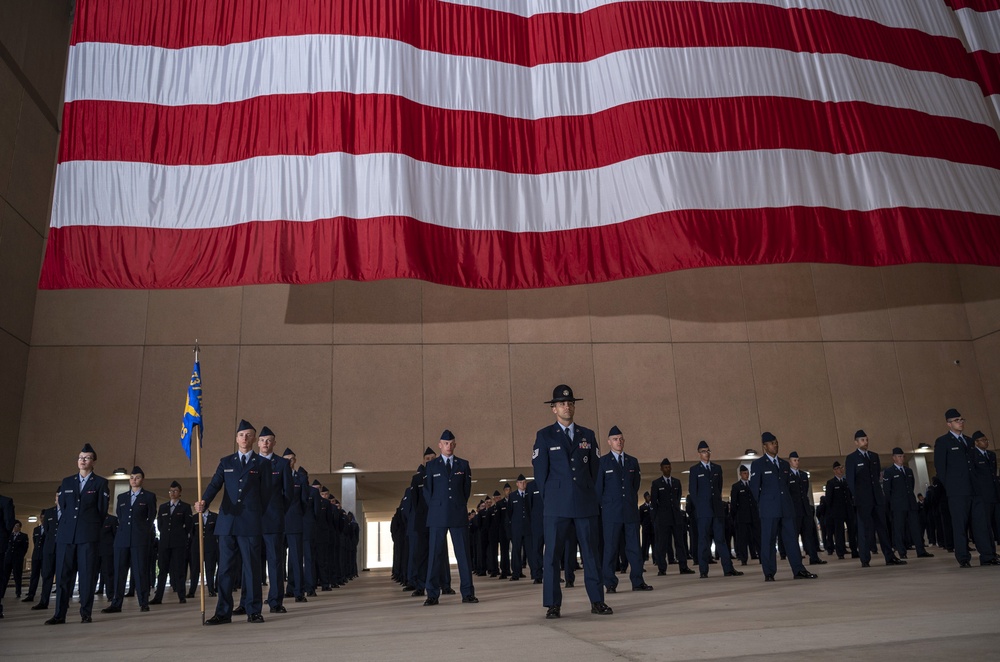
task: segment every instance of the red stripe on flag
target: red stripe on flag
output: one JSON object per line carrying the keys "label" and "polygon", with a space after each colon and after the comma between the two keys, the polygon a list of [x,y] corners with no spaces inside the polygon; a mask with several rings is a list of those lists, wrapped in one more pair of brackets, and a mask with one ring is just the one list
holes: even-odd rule
{"label": "red stripe on flag", "polygon": [[275,155],[308,155],[337,152],[355,154],[398,153],[439,165],[535,174],[595,168],[644,155],[675,151],[705,152],[771,149],[801,149],[833,153],[888,152],[1000,168],[1000,137],[993,128],[972,122],[858,102],[830,103],[771,97],[700,99],[664,99],[626,104],[592,115],[526,120],[470,111],[455,111],[425,106],[398,96],[329,94],[272,96],[219,105],[170,107],[116,102],[80,101],[66,104],[59,162],[82,160],[145,162],[167,165],[207,165]]}
{"label": "red stripe on flag", "polygon": [[[204,45],[225,45],[271,37],[313,34],[338,34],[393,39],[427,51],[499,61],[527,67],[550,63],[590,61],[613,52],[642,48],[733,47],[775,48],[796,52],[839,53],[979,82],[962,41],[819,10],[789,9],[750,3],[670,2],[628,2],[602,6],[581,14],[549,13],[527,18],[475,7],[425,0],[373,0],[329,4],[308,0],[242,0],[235,2],[224,0],[80,0],[72,37],[72,44],[92,41],[177,48]],[[985,95],[1000,92],[1000,88],[984,89]]]}
{"label": "red stripe on flag", "polygon": [[945,4],[956,10],[968,8],[980,12],[987,12],[1000,10],[1000,0],[943,0]]}
{"label": "red stripe on flag", "polygon": [[[53,228],[49,233],[40,288],[183,288],[232,286],[278,282],[302,284],[340,279],[363,280],[414,278],[454,286],[493,289],[535,288],[608,281],[694,267],[789,262],[829,262],[874,266],[914,262],[953,263],[959,254],[963,263],[1000,266],[1000,217],[920,209],[886,209],[864,212],[794,207],[773,209],[671,212],[597,228],[545,233],[519,233],[453,230],[398,217],[359,220],[340,218],[306,223],[258,222],[217,229],[180,231],[96,226]],[[106,265],[100,269],[86,269],[97,260]]]}

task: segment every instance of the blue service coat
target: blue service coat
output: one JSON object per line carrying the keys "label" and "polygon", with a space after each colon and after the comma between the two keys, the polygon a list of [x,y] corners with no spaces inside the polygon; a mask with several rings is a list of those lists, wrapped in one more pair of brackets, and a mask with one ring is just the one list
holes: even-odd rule
{"label": "blue service coat", "polygon": [[856,506],[863,507],[885,504],[885,495],[881,483],[882,473],[879,455],[871,450],[867,451],[867,459],[859,448],[845,458],[845,470],[848,488],[851,492]]}
{"label": "blue service coat", "polygon": [[711,462],[708,469],[702,463],[698,462],[689,469],[689,482],[688,501],[694,504],[695,512],[698,517],[706,518],[710,517],[721,518],[725,517],[725,505],[722,499],[723,481],[723,472],[720,465]]}
{"label": "blue service coat", "polygon": [[448,472],[443,456],[439,456],[426,464],[426,474],[423,484],[423,498],[427,505],[426,523],[428,527],[468,527],[467,503],[471,493],[471,469],[467,460],[453,456],[453,468]]}
{"label": "blue service coat", "polygon": [[307,510],[311,508],[309,477],[305,469],[300,467],[292,473],[292,491],[285,517],[285,533],[290,534],[300,534],[304,533],[305,524],[304,520]]}
{"label": "blue service coat", "polygon": [[919,505],[914,494],[915,477],[911,468],[907,466],[902,466],[902,473],[894,463],[883,471],[883,490],[889,503],[890,509],[894,512],[917,511]]}
{"label": "blue service coat", "polygon": [[974,445],[968,437],[963,436],[961,441],[949,432],[936,439],[934,447],[934,462],[937,476],[941,479],[944,484],[948,497],[970,496],[974,494],[971,478],[971,457],[969,452]]}
{"label": "blue service coat", "polygon": [[[293,486],[290,462],[277,454],[272,454],[270,461],[270,467],[263,471],[261,480],[262,498],[264,505],[264,510],[262,516],[262,532],[266,534],[285,533],[285,519],[293,492]],[[260,457],[260,462],[266,466],[268,462],[267,458]]]}
{"label": "blue service coat", "polygon": [[119,525],[115,536],[114,547],[119,548],[126,548],[142,546],[147,547],[151,544],[153,533],[153,523],[157,516],[156,497],[154,493],[141,489],[134,504],[131,503],[131,490],[117,496],[116,512],[119,520]]}
{"label": "blue service coat", "polygon": [[638,495],[641,485],[641,475],[638,459],[623,453],[624,467],[616,460],[613,453],[609,452],[601,457],[598,464],[599,469],[595,487],[601,510],[602,521],[607,524],[639,522]]}
{"label": "blue service coat", "polygon": [[270,465],[255,452],[251,452],[247,465],[243,467],[238,452],[221,458],[216,471],[201,497],[208,505],[225,488],[218,512],[216,534],[220,536],[262,536],[262,516],[264,507],[262,489],[262,475],[264,471],[270,471]]}
{"label": "blue service coat", "polygon": [[575,424],[575,435],[572,441],[563,432],[557,422],[537,432],[532,461],[535,480],[539,487],[543,501],[544,515],[548,517],[582,518],[595,517],[600,513],[595,487],[599,469],[598,445],[593,431]]}
{"label": "blue service coat", "polygon": [[751,494],[757,502],[761,518],[795,518],[795,507],[788,484],[791,471],[789,463],[785,459],[778,458],[779,467],[775,467],[766,454],[752,462],[750,469],[750,486]]}
{"label": "blue service coat", "polygon": [[108,512],[110,497],[108,480],[91,472],[81,490],[78,474],[73,474],[62,481],[58,501],[62,514],[59,524],[56,543],[61,544],[72,544],[95,543],[99,541],[102,527]]}

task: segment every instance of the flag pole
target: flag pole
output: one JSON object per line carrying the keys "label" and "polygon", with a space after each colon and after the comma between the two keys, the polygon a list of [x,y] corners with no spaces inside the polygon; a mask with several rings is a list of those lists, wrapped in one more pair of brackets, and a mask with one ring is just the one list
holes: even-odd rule
{"label": "flag pole", "polygon": [[[205,587],[206,569],[204,549],[204,513],[198,513],[198,538],[199,556],[201,567],[199,592],[200,596],[201,625],[205,625],[206,601]],[[200,424],[193,431],[196,459],[197,494],[199,501],[203,492],[202,481]],[[195,363],[198,365],[200,349],[197,339],[194,349]]]}

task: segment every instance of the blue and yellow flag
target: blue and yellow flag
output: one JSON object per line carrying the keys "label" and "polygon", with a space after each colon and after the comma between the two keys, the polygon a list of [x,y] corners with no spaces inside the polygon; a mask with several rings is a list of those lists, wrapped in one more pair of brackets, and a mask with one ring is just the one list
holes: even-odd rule
{"label": "blue and yellow flag", "polygon": [[203,434],[202,407],[202,383],[200,373],[200,364],[196,358],[194,365],[185,403],[181,434],[181,445],[189,460],[191,459],[191,452],[193,432],[196,426]]}

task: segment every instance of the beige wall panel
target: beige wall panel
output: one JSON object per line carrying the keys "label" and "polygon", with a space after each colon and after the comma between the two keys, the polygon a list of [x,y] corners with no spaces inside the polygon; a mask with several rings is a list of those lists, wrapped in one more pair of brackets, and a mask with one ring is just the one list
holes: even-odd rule
{"label": "beige wall panel", "polygon": [[41,234],[47,233],[55,170],[58,134],[43,116],[36,106],[26,98],[21,106],[21,112],[6,196],[7,202]]}
{"label": "beige wall panel", "polygon": [[510,370],[508,345],[434,345],[424,347],[423,373],[424,441],[436,451],[441,432],[447,428],[456,435],[458,443],[456,454],[469,460],[474,468],[505,468],[513,465]]}
{"label": "beige wall panel", "polygon": [[225,344],[239,345],[240,340],[242,287],[177,290],[149,290],[148,314],[145,341],[147,345],[194,345],[196,340],[202,345]]}
{"label": "beige wall panel", "polygon": [[681,428],[683,440],[676,438],[663,440],[661,444],[662,455],[671,458],[677,474],[679,465],[685,468],[697,460],[696,445],[701,438],[709,441],[713,449],[714,459],[721,461],[741,456],[746,448],[759,448],[759,426],[749,346],[745,343],[675,344],[673,348]]}
{"label": "beige wall panel", "polygon": [[[189,346],[146,347],[143,356],[138,432],[134,458],[125,458],[118,464],[128,470],[137,463],[150,479],[176,479],[183,484],[185,498],[193,501],[196,493],[194,447],[190,464],[180,445],[180,433],[184,405],[193,365],[193,350]],[[202,441],[202,474],[209,477],[214,473],[219,458],[235,450],[236,411],[239,359],[239,348],[235,346],[204,346],[200,354],[201,371],[203,384],[203,411],[206,433]]]}
{"label": "beige wall panel", "polygon": [[0,41],[18,63],[22,63],[27,40],[28,32],[27,28],[34,3],[16,0],[4,0],[0,5]]}
{"label": "beige wall panel", "polygon": [[16,468],[19,481],[56,481],[74,472],[76,454],[85,443],[91,443],[99,455],[96,470],[99,475],[109,475],[124,459],[133,457],[136,440],[143,347],[31,347]]}
{"label": "beige wall panel", "polygon": [[823,339],[828,341],[849,340],[891,340],[892,336],[881,273],[879,269],[831,264],[811,264],[818,316]]}
{"label": "beige wall panel", "polygon": [[[333,349],[332,392],[333,404],[332,408],[333,434],[331,463],[334,468],[340,468],[345,461],[354,461],[361,471],[373,467],[383,471],[414,471],[422,459],[422,452],[425,447],[422,394],[422,347],[412,345],[367,346],[363,345],[343,346],[335,345]],[[307,464],[303,463],[312,474],[319,471],[314,463]]]}
{"label": "beige wall panel", "polygon": [[33,7],[26,27],[28,32],[24,53],[22,69],[45,102],[51,113],[61,122],[61,113],[63,98],[63,86],[71,27],[70,12],[70,3],[66,0],[32,0],[28,3]]}
{"label": "beige wall panel", "polygon": [[626,440],[626,452],[639,458],[641,462],[658,462],[663,456],[664,442],[670,443],[680,438],[680,425],[672,346],[668,344],[603,344],[594,346],[594,361],[598,400],[600,405],[596,430],[602,454],[608,453],[607,434],[614,424],[622,430]]}
{"label": "beige wall panel", "polygon": [[823,343],[754,343],[750,345],[761,430],[771,431],[780,440],[780,454],[785,457],[793,450],[807,456],[836,455],[839,447],[830,386]]}
{"label": "beige wall panel", "polygon": [[421,342],[421,282],[408,280],[386,280],[369,282],[338,281],[334,283],[334,320],[333,343],[338,344],[393,344]]}
{"label": "beige wall panel", "polygon": [[746,307],[748,333],[751,341],[799,341],[820,340],[822,336],[818,320],[816,298],[811,269],[808,264],[780,264],[741,267],[740,271]]}
{"label": "beige wall panel", "polygon": [[[896,357],[894,344],[883,342],[859,342],[855,343],[828,343],[824,345],[836,420],[840,456],[854,451],[853,437],[856,430],[863,429],[868,433],[872,450],[883,454],[898,445],[908,451],[911,449],[909,426]],[[837,450],[831,450],[825,455],[837,455]]]}
{"label": "beige wall panel", "polygon": [[247,286],[243,288],[242,327],[241,339],[243,344],[331,344],[333,339],[333,298],[334,284],[330,282],[311,285],[288,285],[284,284]]}
{"label": "beige wall panel", "polygon": [[507,291],[474,290],[427,283],[422,283],[422,294],[423,342],[429,344],[484,343],[508,343],[507,305]]}
{"label": "beige wall panel", "polygon": [[995,333],[974,342],[974,348],[979,366],[989,418],[989,422],[974,422],[973,433],[976,429],[980,429],[991,439],[991,447],[995,452],[1000,446],[1000,398],[1000,334]]}
{"label": "beige wall panel", "polygon": [[587,288],[589,303],[593,341],[617,343],[630,342],[670,342],[670,324],[664,275],[644,277],[591,285]]}
{"label": "beige wall panel", "polygon": [[966,430],[971,432],[986,424],[988,420],[980,373],[977,367],[975,351],[971,342],[913,342],[895,344],[912,439],[914,445],[924,442],[932,444],[936,438],[945,432],[944,413],[950,407],[956,407],[967,420]]}
{"label": "beige wall panel", "polygon": [[0,464],[0,481],[11,482],[14,478],[15,462],[10,460],[17,458],[17,452],[29,351],[28,345],[0,329],[0,364],[3,368],[0,372],[0,426],[4,430],[3,439],[0,443],[0,451],[7,460]]}
{"label": "beige wall panel", "polygon": [[880,269],[884,282],[894,340],[966,340],[970,338],[969,327],[963,299],[962,289],[957,271],[953,265],[913,264]]}
{"label": "beige wall panel", "polygon": [[[331,443],[332,347],[311,345],[291,346],[245,346],[241,346],[238,403],[234,424],[241,419],[248,419],[259,431],[266,425],[274,431],[279,454],[287,446],[295,450],[299,463],[311,472],[326,473],[330,464]],[[235,425],[231,428],[235,436]]]}
{"label": "beige wall panel", "polygon": [[973,340],[987,334],[1000,330],[1000,268],[968,265],[958,265],[957,267],[970,328]]}
{"label": "beige wall panel", "polygon": [[34,311],[35,299],[42,255],[43,240],[29,224],[4,203],[0,202],[0,287],[0,327],[15,335],[24,342],[30,342]]}
{"label": "beige wall panel", "polygon": [[[23,89],[12,71],[4,62],[0,61],[0,197],[6,196],[13,160],[22,102],[25,95]],[[0,9],[0,25],[3,26],[3,15]],[[5,29],[0,27],[1,32]]]}
{"label": "beige wall panel", "polygon": [[149,293],[141,290],[39,290],[36,300],[34,323],[32,329],[32,346],[65,345],[142,345],[144,341]]}
{"label": "beige wall panel", "polygon": [[669,311],[672,342],[746,342],[748,338],[744,302],[739,267],[713,267],[672,272],[664,275]]}
{"label": "beige wall panel", "polygon": [[555,422],[551,407],[543,403],[551,399],[553,390],[558,384],[567,384],[573,389],[575,397],[584,401],[577,403],[576,411],[577,423],[597,431],[599,406],[595,383],[594,362],[591,344],[530,344],[510,346],[510,367],[515,461],[513,466],[526,467],[531,465],[531,457],[536,431]]}
{"label": "beige wall panel", "polygon": [[544,289],[512,291],[508,292],[509,312],[509,337],[511,343],[583,343],[591,341],[591,322],[589,314],[587,286],[573,286]]}

